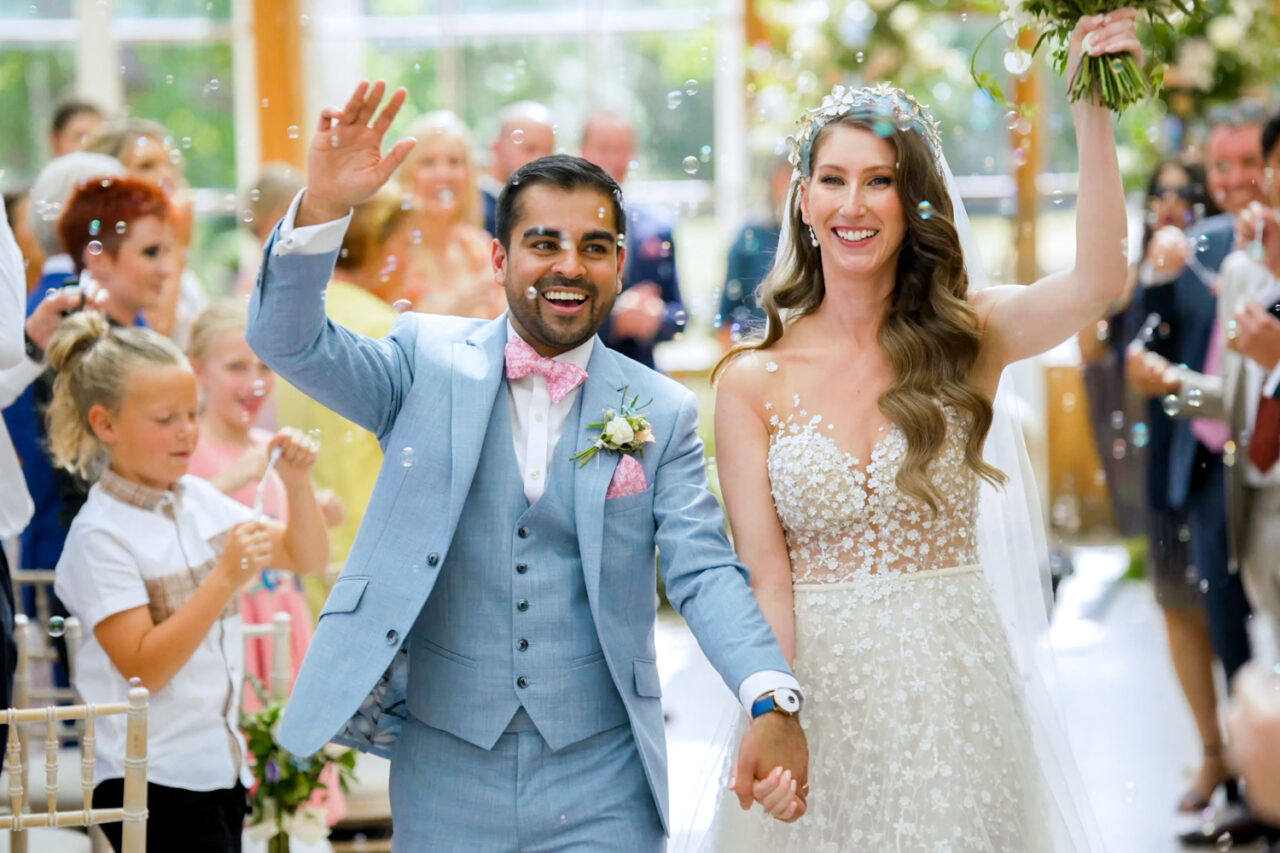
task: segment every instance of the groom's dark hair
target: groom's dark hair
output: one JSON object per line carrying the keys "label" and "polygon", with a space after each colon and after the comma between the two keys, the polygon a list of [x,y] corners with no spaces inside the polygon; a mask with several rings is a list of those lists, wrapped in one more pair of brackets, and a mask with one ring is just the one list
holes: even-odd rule
{"label": "groom's dark hair", "polygon": [[615,223],[619,236],[625,235],[626,228],[621,189],[615,180],[600,167],[583,158],[569,155],[552,155],[537,159],[521,167],[513,173],[498,196],[495,213],[495,235],[505,250],[510,250],[512,228],[520,215],[520,198],[527,188],[534,185],[546,185],[567,191],[582,189],[596,190],[610,199]]}

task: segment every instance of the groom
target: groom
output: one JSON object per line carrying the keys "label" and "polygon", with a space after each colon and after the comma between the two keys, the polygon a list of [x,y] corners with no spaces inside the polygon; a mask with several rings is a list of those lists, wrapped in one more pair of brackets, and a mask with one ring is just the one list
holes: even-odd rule
{"label": "groom", "polygon": [[[745,807],[754,796],[776,815],[791,820],[804,812],[807,748],[798,721],[799,689],[723,533],[721,510],[707,490],[694,396],[683,387],[609,350],[595,336],[614,304],[624,259],[620,190],[602,170],[579,158],[556,156],[534,161],[513,174],[498,202],[493,276],[506,290],[510,312],[491,322],[408,313],[382,341],[360,336],[325,320],[324,293],[352,207],[373,195],[414,144],[404,139],[382,158],[380,142],[406,95],[399,89],[375,119],[385,88],[361,83],[343,110],[325,110],[309,156],[308,184],[269,241],[251,307],[248,341],[266,362],[310,396],[377,434],[387,457],[343,574],[327,600],[282,725],[280,742],[297,755],[310,755],[331,739],[390,757],[395,850],[661,850],[669,827],[664,730],[655,649],[655,551],[660,552],[669,596],[726,682],[755,716],[740,748],[736,790]],[[648,421],[651,435],[634,437],[644,454],[603,449],[582,465],[571,458],[596,442],[607,410],[620,410],[625,395]]]}

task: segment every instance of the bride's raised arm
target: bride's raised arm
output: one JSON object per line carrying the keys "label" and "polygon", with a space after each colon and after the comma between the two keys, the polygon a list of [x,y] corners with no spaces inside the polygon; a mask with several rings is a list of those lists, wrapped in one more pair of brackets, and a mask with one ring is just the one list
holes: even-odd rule
{"label": "bride's raised arm", "polygon": [[[1040,354],[1061,343],[1087,324],[1104,316],[1109,305],[1123,294],[1127,275],[1127,218],[1111,113],[1107,108],[1081,100],[1072,105],[1079,157],[1079,188],[1076,218],[1076,253],[1072,269],[1051,274],[1032,285],[991,287],[971,296],[985,332],[978,372],[982,380],[996,380],[1005,365]],[[1082,18],[1072,35],[1068,76],[1078,67],[1082,51],[1087,49],[1091,56],[1130,51],[1141,61],[1142,48],[1134,29],[1136,11],[1124,8],[1108,15]]]}
{"label": "bride's raised arm", "polygon": [[735,547],[740,559],[749,568],[751,586],[789,663],[794,665],[795,645],[795,628],[791,566],[782,528],[773,502],[767,466],[769,436],[764,417],[764,379],[767,375],[756,353],[747,352],[737,356],[723,371],[717,385],[715,423],[717,470]]}

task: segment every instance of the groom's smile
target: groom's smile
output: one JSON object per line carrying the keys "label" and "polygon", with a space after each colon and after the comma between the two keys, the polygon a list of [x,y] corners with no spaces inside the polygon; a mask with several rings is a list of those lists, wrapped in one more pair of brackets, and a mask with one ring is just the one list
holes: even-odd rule
{"label": "groom's smile", "polygon": [[596,188],[562,189],[553,185],[535,184],[521,190],[510,235],[510,249],[503,249],[500,241],[494,241],[495,278],[504,285],[515,330],[540,354],[550,356],[572,349],[595,335],[612,311],[625,254],[613,217],[612,199]]}

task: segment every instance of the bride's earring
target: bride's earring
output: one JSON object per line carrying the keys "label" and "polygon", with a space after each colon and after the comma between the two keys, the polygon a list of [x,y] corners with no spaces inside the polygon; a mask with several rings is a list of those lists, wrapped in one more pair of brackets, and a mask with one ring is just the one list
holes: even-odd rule
{"label": "bride's earring", "polygon": [[811,243],[813,247],[819,247],[819,242],[816,233],[811,225],[808,226],[811,238]]}

